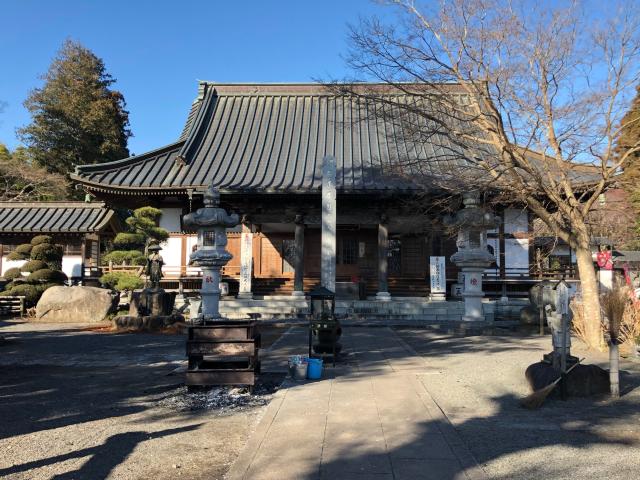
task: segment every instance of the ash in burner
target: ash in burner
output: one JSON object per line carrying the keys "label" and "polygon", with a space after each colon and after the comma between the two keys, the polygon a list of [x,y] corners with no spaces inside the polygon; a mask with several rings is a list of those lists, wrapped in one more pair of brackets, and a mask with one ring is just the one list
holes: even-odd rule
{"label": "ash in burner", "polygon": [[252,393],[248,387],[239,388],[226,386],[216,387],[205,387],[192,390],[185,386],[181,386],[168,392],[166,396],[157,402],[157,406],[180,412],[195,411],[213,411],[222,414],[245,410],[266,405],[282,383],[284,376],[262,376],[254,387]]}

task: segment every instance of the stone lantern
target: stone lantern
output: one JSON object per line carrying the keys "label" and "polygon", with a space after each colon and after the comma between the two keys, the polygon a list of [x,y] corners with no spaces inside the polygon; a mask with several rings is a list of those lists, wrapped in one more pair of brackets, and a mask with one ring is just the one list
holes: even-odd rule
{"label": "stone lantern", "polygon": [[224,209],[219,207],[220,199],[219,192],[211,185],[204,196],[204,207],[182,217],[185,227],[197,230],[197,250],[191,254],[189,264],[201,267],[203,276],[201,293],[202,297],[202,312],[195,321],[198,325],[225,320],[220,316],[219,309],[221,268],[228,263],[232,256],[226,249],[227,241],[226,228],[235,227],[239,222],[239,217],[236,213],[229,215]]}
{"label": "stone lantern", "polygon": [[490,266],[495,259],[487,247],[487,230],[495,229],[500,221],[497,217],[480,206],[478,192],[469,192],[462,195],[464,208],[459,211],[449,223],[459,229],[456,244],[458,251],[451,257],[451,261],[460,268],[464,279],[464,287],[462,295],[465,303],[465,314],[462,320],[469,321],[475,321],[484,320],[482,301],[484,294],[482,287],[482,277],[484,270]]}

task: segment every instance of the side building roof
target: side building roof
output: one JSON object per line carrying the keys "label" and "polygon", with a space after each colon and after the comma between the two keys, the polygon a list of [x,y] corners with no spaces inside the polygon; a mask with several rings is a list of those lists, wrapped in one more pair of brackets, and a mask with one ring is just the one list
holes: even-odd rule
{"label": "side building roof", "polygon": [[[389,93],[389,104],[374,103],[360,97],[335,94],[321,84],[223,85],[201,82],[199,96],[193,104],[182,134],[177,142],[144,154],[113,162],[76,167],[72,178],[92,190],[121,194],[181,193],[190,189],[201,190],[212,182],[223,192],[249,193],[254,192],[318,192],[321,187],[321,163],[324,155],[334,155],[337,163],[337,190],[344,193],[364,193],[376,191],[415,191],[425,188],[410,179],[422,168],[420,158],[457,158],[461,156],[452,154],[457,148],[445,136],[418,143],[414,142],[389,110],[398,102],[425,101],[399,92]],[[465,97],[455,85],[450,85],[451,92],[465,103]],[[400,158],[404,165],[399,169]]]}
{"label": "side building roof", "polygon": [[55,233],[72,233],[77,234],[98,233],[104,230],[110,225],[117,225],[117,221],[113,210],[106,208],[104,203],[100,202],[0,202],[0,235],[5,234],[28,233],[38,234]]}

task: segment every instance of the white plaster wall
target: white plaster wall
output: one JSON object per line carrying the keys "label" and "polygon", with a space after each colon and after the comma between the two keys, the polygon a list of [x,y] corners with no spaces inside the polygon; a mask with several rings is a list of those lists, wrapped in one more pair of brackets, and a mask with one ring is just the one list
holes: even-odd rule
{"label": "white plaster wall", "polygon": [[82,274],[82,259],[81,255],[64,255],[62,259],[62,270],[70,279],[73,277],[80,277]]}
{"label": "white plaster wall", "polygon": [[162,208],[162,214],[159,221],[159,226],[163,228],[172,233],[181,232],[181,224],[180,220],[182,213],[182,208]]}
{"label": "white plaster wall", "polygon": [[505,239],[505,267],[507,275],[527,274],[529,267],[529,239]]}
{"label": "white plaster wall", "polygon": [[182,248],[182,241],[181,237],[169,237],[163,245],[163,248],[161,252],[164,262],[165,269],[169,275],[177,275],[179,271],[179,267],[181,266]]}
{"label": "white plaster wall", "polygon": [[[64,255],[62,261],[62,270],[69,278],[74,277],[81,277],[82,259],[81,255]],[[13,261],[7,260],[6,256],[3,256],[2,261],[2,270],[1,274],[3,275],[9,268],[20,267],[26,262],[25,260]]]}

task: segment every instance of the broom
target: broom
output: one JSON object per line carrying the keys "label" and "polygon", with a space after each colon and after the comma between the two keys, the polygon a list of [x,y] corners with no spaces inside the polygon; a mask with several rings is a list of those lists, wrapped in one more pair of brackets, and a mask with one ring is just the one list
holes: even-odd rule
{"label": "broom", "polygon": [[[526,397],[522,398],[520,401],[520,405],[528,409],[536,409],[540,407],[548,396],[553,390],[563,377],[561,376],[554,381],[550,384],[545,387],[534,392]],[[567,368],[566,375],[581,362],[585,359],[582,358],[568,369]]]}

